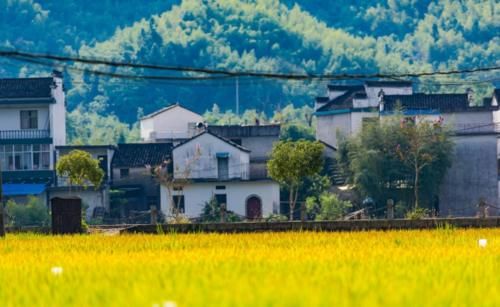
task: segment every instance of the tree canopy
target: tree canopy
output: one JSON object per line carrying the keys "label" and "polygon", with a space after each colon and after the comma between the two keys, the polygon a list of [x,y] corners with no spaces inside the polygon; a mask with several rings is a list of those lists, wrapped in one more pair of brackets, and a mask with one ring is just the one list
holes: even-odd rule
{"label": "tree canopy", "polygon": [[369,197],[375,200],[378,207],[384,207],[387,200],[392,199],[406,205],[407,209],[421,205],[430,209],[434,206],[434,202],[439,193],[439,188],[447,169],[451,166],[453,143],[449,132],[444,125],[441,118],[434,120],[411,117],[396,116],[383,117],[380,122],[369,124],[357,135],[343,140],[339,145],[339,159],[349,180],[363,197]]}
{"label": "tree canopy", "polygon": [[67,177],[70,185],[73,185],[87,187],[90,182],[96,189],[101,185],[104,176],[104,171],[100,168],[98,160],[93,158],[90,153],[80,150],[72,150],[69,154],[62,156],[57,163],[56,168],[57,174],[62,177]]}

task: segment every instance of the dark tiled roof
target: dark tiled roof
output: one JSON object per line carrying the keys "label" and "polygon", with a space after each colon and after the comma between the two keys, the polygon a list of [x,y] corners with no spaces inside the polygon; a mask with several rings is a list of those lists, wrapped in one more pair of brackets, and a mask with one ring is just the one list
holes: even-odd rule
{"label": "dark tiled roof", "polygon": [[327,103],[316,110],[316,112],[321,112],[342,109],[352,109],[353,107],[353,99],[356,94],[361,94],[365,93],[364,91],[364,87],[358,88],[357,87],[347,91],[345,93],[331,100]]}
{"label": "dark tiled roof", "polygon": [[365,84],[368,87],[412,87],[412,82],[410,81],[366,81]]}
{"label": "dark tiled roof", "polygon": [[280,125],[249,125],[245,126],[239,125],[223,125],[219,126],[215,125],[208,125],[208,131],[219,136],[226,138],[251,137],[259,137],[272,136],[279,137],[280,133]]}
{"label": "dark tiled roof", "polygon": [[147,165],[156,166],[171,158],[173,146],[172,143],[138,143],[136,144],[118,144],[116,153],[113,158],[113,167],[144,167]]}
{"label": "dark tiled roof", "polygon": [[316,102],[321,103],[325,103],[329,101],[329,97],[316,97],[315,100]]}
{"label": "dark tiled roof", "polygon": [[329,85],[328,86],[328,90],[333,91],[359,91],[364,90],[364,86],[362,85],[343,85],[331,84]]}
{"label": "dark tiled roof", "polygon": [[43,98],[52,98],[51,93],[51,87],[53,84],[53,78],[50,77],[46,78],[29,78],[7,79],[0,79],[0,100],[2,99]]}
{"label": "dark tiled roof", "polygon": [[469,107],[469,103],[467,94],[427,94],[417,93],[419,94],[407,95],[384,95],[384,111],[394,111],[399,101],[403,109],[422,110],[434,110],[442,112],[456,112],[473,111],[490,110],[495,108],[489,106],[479,107]]}
{"label": "dark tiled roof", "polygon": [[205,131],[195,136],[190,139],[184,141],[176,145],[175,148],[179,147],[187,143],[188,143],[204,134],[209,134],[233,146],[243,151],[250,152],[250,150],[226,138],[209,131]]}

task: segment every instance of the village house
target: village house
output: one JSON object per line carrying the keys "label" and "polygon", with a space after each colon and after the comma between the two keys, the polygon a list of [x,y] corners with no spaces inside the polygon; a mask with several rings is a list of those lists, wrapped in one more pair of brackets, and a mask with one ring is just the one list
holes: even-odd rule
{"label": "village house", "polygon": [[184,107],[177,103],[173,105],[163,108],[155,112],[145,116],[140,119],[140,133],[142,141],[147,142],[178,142],[192,137],[194,132],[193,128],[198,124],[203,122],[203,117],[200,115]]}
{"label": "village house", "polygon": [[150,210],[150,206],[160,207],[160,189],[158,180],[154,176],[153,169],[165,163],[171,163],[173,143],[137,143],[135,144],[118,144],[111,163],[112,169],[112,190],[121,191],[120,198],[124,200],[127,213],[131,210],[140,211]]}
{"label": "village house", "polygon": [[418,120],[428,119],[433,120],[440,118],[451,128],[455,145],[453,164],[448,171],[441,188],[440,195],[436,196],[437,206],[441,215],[466,216],[476,215],[478,200],[483,199],[492,206],[489,214],[495,214],[498,203],[499,188],[497,168],[497,132],[495,128],[498,121],[498,103],[495,97],[485,100],[486,104],[479,105],[474,100],[474,96],[471,91],[461,94],[434,94],[414,93],[411,81],[368,81],[361,85],[330,85],[326,96],[317,98],[315,104],[315,114],[317,118],[316,138],[334,148],[338,147],[339,137],[352,135],[360,132],[365,124],[394,114],[397,107],[401,106],[401,112],[406,116],[414,117]]}
{"label": "village house", "polygon": [[45,189],[54,183],[54,176],[55,161],[53,153],[56,146],[66,145],[66,125],[65,121],[66,111],[65,97],[62,74],[54,70],[51,77],[7,79],[0,79],[0,164],[2,172],[4,192],[6,198],[13,198],[19,202],[25,202],[28,195],[38,196],[40,200],[47,204],[49,197]]}
{"label": "village house", "polygon": [[173,150],[173,165],[174,179],[187,180],[187,184],[180,187],[161,187],[161,210],[168,215],[172,213],[174,206],[179,205],[178,210],[190,218],[199,217],[206,203],[214,199],[220,204],[224,204],[227,210],[231,211],[243,218],[250,219],[259,219],[279,211],[280,192],[279,184],[267,177],[267,173],[261,172],[251,173],[251,150],[241,145],[207,130],[176,146]]}

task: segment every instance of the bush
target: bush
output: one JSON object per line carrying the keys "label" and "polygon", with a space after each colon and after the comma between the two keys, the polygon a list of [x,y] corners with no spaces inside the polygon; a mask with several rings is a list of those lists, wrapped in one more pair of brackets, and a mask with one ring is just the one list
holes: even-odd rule
{"label": "bush", "polygon": [[428,210],[424,208],[415,208],[415,209],[408,212],[407,211],[406,217],[407,219],[414,220],[418,220],[428,216]]}
{"label": "bush", "polygon": [[18,204],[10,199],[7,203],[7,213],[10,218],[10,225],[17,227],[26,226],[48,226],[50,223],[50,216],[47,207],[37,198],[33,196],[29,196],[27,204]]}
{"label": "bush", "polygon": [[266,222],[279,222],[288,221],[288,217],[284,215],[278,214],[269,214],[265,219]]}
{"label": "bush", "polygon": [[[208,202],[206,202],[204,207],[200,216],[200,221],[208,223],[217,223],[221,221],[222,206],[217,202],[215,198],[213,198]],[[225,222],[238,222],[242,219],[232,211],[226,210],[225,213]]]}
{"label": "bush", "polygon": [[[315,220],[333,220],[341,218],[348,213],[349,209],[352,208],[352,204],[348,201],[340,200],[336,194],[326,193],[321,194],[319,199],[320,207],[318,214],[316,214]],[[307,204],[310,206],[312,204]]]}

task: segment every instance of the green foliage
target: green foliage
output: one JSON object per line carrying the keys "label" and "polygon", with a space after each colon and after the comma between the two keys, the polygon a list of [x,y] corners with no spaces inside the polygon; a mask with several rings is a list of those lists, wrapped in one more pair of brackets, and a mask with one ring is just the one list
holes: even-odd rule
{"label": "green foliage", "polygon": [[280,222],[287,221],[288,219],[288,217],[284,215],[278,214],[269,214],[265,219],[266,222]]}
{"label": "green foliage", "polygon": [[414,220],[418,220],[428,216],[428,210],[424,208],[414,208],[414,209],[407,212],[406,217],[408,219]]}
{"label": "green foliage", "polygon": [[[424,71],[491,66],[496,64],[499,50],[497,6],[494,0],[476,1],[429,0],[417,1],[370,0],[366,1],[342,0],[326,3],[320,0],[265,0],[255,1],[150,0],[146,6],[140,0],[132,0],[122,3],[116,1],[86,2],[71,0],[62,2],[44,1],[0,1],[0,19],[3,23],[0,29],[3,47],[39,52],[51,52],[128,61],[234,70],[291,72],[296,73],[363,73]],[[202,113],[214,103],[219,103],[221,113],[234,108],[235,96],[235,80],[211,80],[191,86],[176,82],[163,83],[112,79],[67,69],[65,81],[69,109],[74,109],[83,102],[92,102],[98,114],[113,114],[129,124],[135,121],[137,108],[143,107],[146,114],[178,101]],[[323,82],[270,81],[241,78],[239,87],[241,110],[254,108],[267,114],[287,103],[302,105],[324,90]],[[7,76],[29,76],[46,74],[45,68],[30,64],[21,66],[17,65],[0,65],[0,74]],[[465,89],[458,86],[444,86],[423,82],[418,90],[457,92]],[[475,90],[478,95],[491,94],[492,84],[477,84]],[[425,81],[455,81],[457,77],[429,78]],[[477,75],[478,79],[494,78],[494,72]],[[130,73],[131,69],[115,68],[109,72]],[[86,138],[77,133],[74,142],[87,142]],[[235,118],[228,117],[223,120],[234,123]],[[88,67],[81,64],[75,65],[79,69]],[[114,141],[118,140],[114,133],[110,133]],[[99,137],[108,137],[103,133]]]}
{"label": "green foliage", "polygon": [[[206,202],[203,208],[202,213],[200,216],[200,221],[206,223],[217,223],[221,222],[221,217],[223,212],[223,208],[214,197],[210,201]],[[233,212],[225,209],[224,216],[225,222],[237,222],[241,221],[241,218]]]}
{"label": "green foliage", "polygon": [[93,158],[90,153],[80,150],[72,150],[69,154],[62,156],[57,163],[56,168],[58,176],[67,177],[71,185],[87,187],[89,182],[94,185],[95,189],[99,188],[104,176],[104,171],[100,168],[98,160]]}
{"label": "green foliage", "polygon": [[341,218],[347,214],[352,207],[352,204],[348,201],[340,200],[336,194],[328,193],[322,193],[319,198],[319,202],[315,197],[311,197],[307,198],[306,203],[306,207],[309,215],[313,216],[315,220],[335,220]]}
{"label": "green foliage", "polygon": [[293,213],[298,195],[299,188],[307,177],[318,175],[322,168],[323,164],[323,152],[324,148],[322,144],[316,141],[298,140],[300,141],[279,141],[274,147],[269,160],[267,163],[267,167],[270,177],[278,182],[287,188],[289,192],[290,220],[293,220]]}
{"label": "green foliage", "polygon": [[6,205],[7,213],[10,218],[10,224],[15,227],[30,226],[48,226],[50,223],[50,217],[48,209],[39,199],[33,196],[29,196],[27,204],[17,204],[14,200],[9,200]]}
{"label": "green foliage", "polygon": [[447,170],[451,164],[453,144],[446,128],[440,120],[433,122],[422,121],[417,124],[413,123],[414,119],[405,119],[399,116],[386,117],[378,124],[368,126],[358,135],[342,141],[339,147],[339,162],[343,167],[350,182],[354,184],[363,197],[370,197],[374,199],[379,207],[385,206],[386,199],[393,199],[409,205],[414,204],[417,199],[422,206],[431,207],[434,197],[439,194],[439,187]]}

